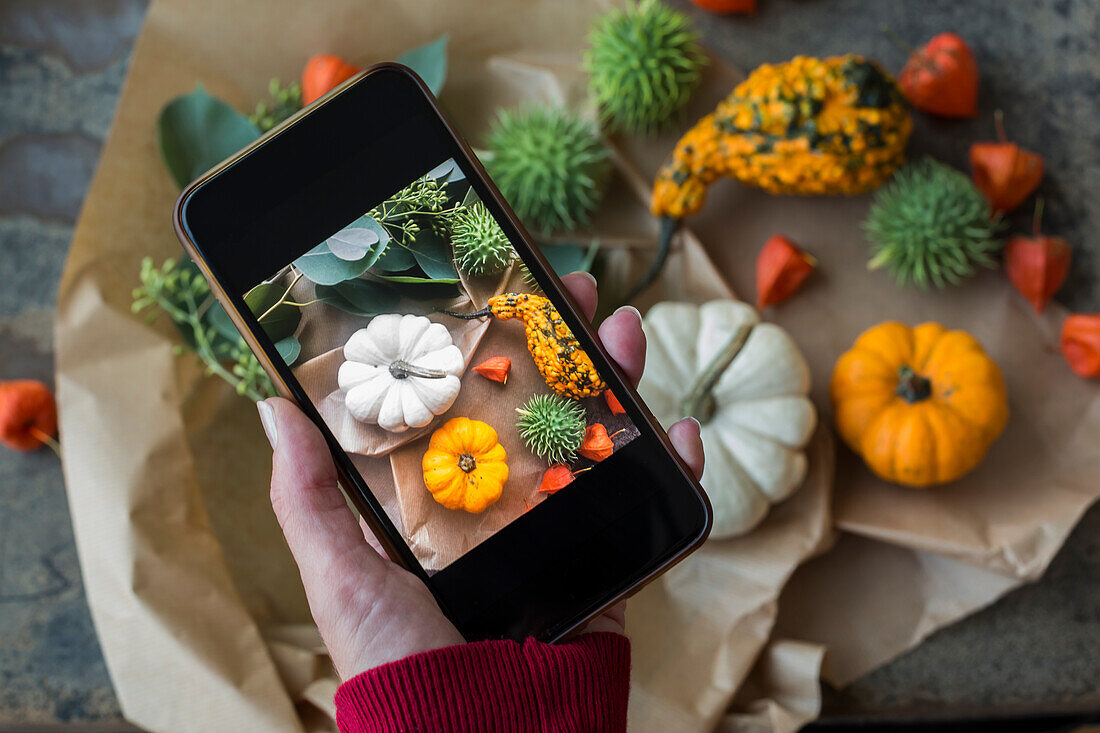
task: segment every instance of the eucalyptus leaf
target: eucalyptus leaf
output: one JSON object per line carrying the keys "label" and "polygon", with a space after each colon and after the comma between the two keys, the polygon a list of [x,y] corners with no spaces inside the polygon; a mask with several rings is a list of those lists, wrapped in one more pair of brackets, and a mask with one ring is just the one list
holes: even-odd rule
{"label": "eucalyptus leaf", "polygon": [[429,279],[456,279],[457,275],[449,242],[437,234],[428,227],[424,227],[417,235],[414,241],[404,246],[412,253],[416,262]]}
{"label": "eucalyptus leaf", "polygon": [[357,261],[350,261],[339,259],[329,248],[325,241],[318,245],[295,260],[293,265],[301,271],[306,278],[318,285],[332,285],[361,276],[371,265],[371,257],[366,257]]}
{"label": "eucalyptus leaf", "polygon": [[271,340],[277,342],[293,334],[301,319],[301,310],[297,307],[283,303],[276,305],[286,291],[286,285],[279,282],[267,282],[256,286],[245,295],[245,302]]}
{"label": "eucalyptus leaf", "polygon": [[394,311],[398,304],[400,297],[392,288],[381,283],[363,279],[356,279],[330,286],[316,286],[316,297],[326,303],[354,315],[369,317]]}
{"label": "eucalyptus leaf", "polygon": [[378,274],[375,276],[387,282],[402,284],[415,284],[419,285],[428,284],[442,284],[449,285],[456,284],[461,281],[457,278],[438,278],[424,277],[409,275],[392,275]]}
{"label": "eucalyptus leaf", "polygon": [[435,180],[447,177],[456,166],[453,158],[448,158],[448,159],[428,172],[425,177]]}
{"label": "eucalyptus leaf", "polygon": [[449,158],[443,163],[429,171],[427,177],[433,180],[440,180],[444,183],[451,183],[461,181],[465,179],[465,174],[454,158]]}
{"label": "eucalyptus leaf", "polygon": [[558,275],[563,275],[577,271],[590,271],[597,246],[596,242],[586,247],[570,244],[539,244],[540,251]]}
{"label": "eucalyptus leaf", "polygon": [[182,188],[204,172],[249,144],[259,137],[260,130],[242,114],[224,102],[210,95],[199,84],[193,92],[175,98],[162,109],[158,119],[158,135],[161,154],[174,181]]}
{"label": "eucalyptus leaf", "polygon": [[392,273],[400,273],[413,267],[417,264],[412,252],[394,242],[392,245],[387,247],[375,264],[372,271],[377,270]]}
{"label": "eucalyptus leaf", "polygon": [[406,52],[397,58],[398,62],[407,66],[417,73],[433,93],[438,96],[445,82],[447,74],[447,48],[448,36],[444,35],[434,41]]}
{"label": "eucalyptus leaf", "polygon": [[226,339],[235,341],[242,338],[238,331],[220,302],[215,301],[208,310],[205,317],[207,322],[214,328],[218,335]]}
{"label": "eucalyptus leaf", "polygon": [[301,350],[301,345],[298,339],[293,336],[288,336],[275,342],[274,346],[288,367],[296,361],[300,354]]}
{"label": "eucalyptus leaf", "polygon": [[414,301],[421,307],[427,307],[427,301],[450,299],[454,298],[459,291],[459,283],[445,280],[434,280],[411,277],[405,277],[398,281],[386,282],[392,286],[402,298]]}
{"label": "eucalyptus leaf", "polygon": [[339,258],[346,261],[358,261],[372,251],[379,243],[379,234],[367,228],[360,228],[348,227],[328,238],[326,242],[331,252]]}
{"label": "eucalyptus leaf", "polygon": [[468,180],[463,178],[447,184],[445,189],[450,206],[463,205],[472,189]]}

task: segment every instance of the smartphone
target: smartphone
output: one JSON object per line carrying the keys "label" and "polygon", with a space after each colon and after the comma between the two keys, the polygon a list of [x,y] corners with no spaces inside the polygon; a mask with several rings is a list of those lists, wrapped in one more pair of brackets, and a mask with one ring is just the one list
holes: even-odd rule
{"label": "smartphone", "polygon": [[561,639],[668,568],[706,540],[712,514],[705,494],[624,375],[596,340],[592,329],[474,155],[421,80],[401,64],[386,63],[371,68],[191,184],[178,199],[174,214],[177,234],[281,395],[295,401],[318,426],[332,451],[343,489],[393,559],[421,579],[465,638]]}

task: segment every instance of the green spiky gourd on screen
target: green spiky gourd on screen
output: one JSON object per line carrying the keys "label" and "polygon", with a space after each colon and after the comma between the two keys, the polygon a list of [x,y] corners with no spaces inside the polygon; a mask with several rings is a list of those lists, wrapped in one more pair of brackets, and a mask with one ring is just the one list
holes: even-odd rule
{"label": "green spiky gourd on screen", "polygon": [[538,105],[511,111],[502,110],[494,122],[487,142],[491,155],[486,162],[486,168],[504,196],[524,222],[545,233],[555,230],[571,230],[586,223],[601,200],[610,166],[609,154],[600,140],[594,125],[565,109]]}
{"label": "green spiky gourd on screen", "polygon": [[631,132],[653,132],[683,109],[698,81],[705,57],[697,41],[698,34],[693,30],[687,17],[656,0],[639,0],[621,9],[613,9],[598,19],[589,36],[589,48],[584,57],[585,68],[589,75],[589,87],[598,106],[601,121],[609,130]]}
{"label": "green spiky gourd on screen", "polygon": [[461,209],[455,213],[451,228],[453,252],[456,264],[463,272],[475,276],[494,274],[503,270],[514,257],[514,249],[497,222],[482,202],[478,201],[472,205]]}
{"label": "green spiky gourd on screen", "polygon": [[887,268],[900,285],[913,283],[921,287],[933,284],[938,288],[957,283],[975,273],[975,266],[996,267],[994,256],[1004,244],[997,236],[1003,224],[992,212],[988,201],[967,176],[956,169],[925,157],[900,169],[891,181],[877,193],[864,227],[872,246],[868,269]]}
{"label": "green spiky gourd on screen", "polygon": [[517,427],[528,448],[536,455],[553,463],[567,463],[574,458],[583,441],[586,427],[584,409],[578,402],[556,395],[535,395],[523,406],[518,409]]}

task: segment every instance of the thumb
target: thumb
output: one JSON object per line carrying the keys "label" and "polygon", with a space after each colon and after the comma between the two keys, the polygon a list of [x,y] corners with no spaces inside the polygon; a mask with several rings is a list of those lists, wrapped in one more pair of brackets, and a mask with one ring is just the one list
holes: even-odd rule
{"label": "thumb", "polygon": [[385,571],[385,561],[369,546],[338,485],[337,474],[327,444],[317,427],[291,402],[278,398],[272,398],[257,404],[263,426],[273,447],[273,464],[270,496],[272,505],[289,547],[299,567],[305,590],[315,617],[340,607],[344,594],[380,579]]}

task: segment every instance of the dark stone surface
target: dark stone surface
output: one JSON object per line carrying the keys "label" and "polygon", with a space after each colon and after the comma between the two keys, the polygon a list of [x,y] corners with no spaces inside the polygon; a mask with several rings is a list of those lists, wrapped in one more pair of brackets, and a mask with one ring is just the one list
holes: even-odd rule
{"label": "dark stone surface", "polygon": [[[75,221],[110,123],[129,59],[130,48],[144,14],[145,2],[93,0],[86,2],[4,0],[0,5],[0,261],[4,283],[0,290],[0,379],[33,378],[53,382],[52,321],[57,285]],[[48,449],[21,455],[0,449],[0,729],[18,723],[96,723],[101,730],[121,729],[121,715],[96,638],[84,596],[59,461]]]}
{"label": "dark stone surface", "polygon": [[[919,116],[913,146],[963,167],[969,142],[992,136],[992,109],[1003,108],[1011,137],[1046,156],[1049,174],[1040,188],[1047,201],[1046,228],[1068,238],[1075,246],[1075,267],[1058,300],[1076,309],[1100,309],[1100,263],[1094,231],[1100,220],[1100,7],[1085,0],[1057,0],[888,3],[877,0],[760,0],[761,14],[754,19],[713,17],[675,0],[701,22],[709,46],[742,69],[802,53],[822,55],[855,51],[875,56],[895,72],[905,58],[879,30],[884,21],[915,44],[942,30],[955,30],[972,42],[983,72],[981,118],[952,123]],[[5,0],[0,3],[0,256],[5,280],[0,292],[0,378],[52,378],[51,322],[57,282],[81,200],[110,122],[145,6],[144,0]],[[916,718],[1095,709],[1100,689],[1100,507],[1084,518],[1042,581],[1014,592],[992,607],[934,635],[921,646],[840,692],[826,690],[825,714],[832,717]],[[58,461],[47,450],[24,456],[0,450],[0,728],[13,723],[95,722],[113,729],[121,717],[94,634],[83,593]],[[1020,211],[1013,223],[1026,222],[1030,212]]]}

